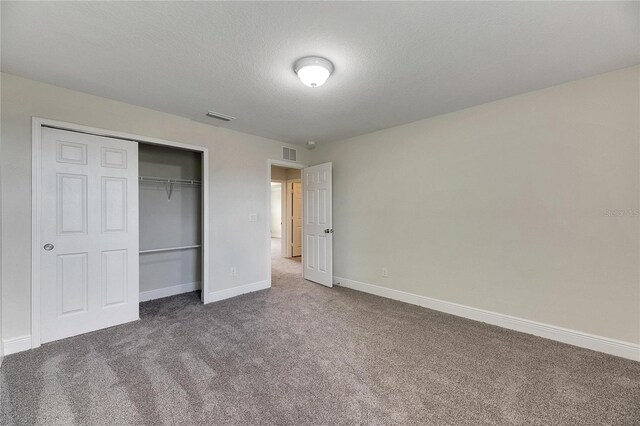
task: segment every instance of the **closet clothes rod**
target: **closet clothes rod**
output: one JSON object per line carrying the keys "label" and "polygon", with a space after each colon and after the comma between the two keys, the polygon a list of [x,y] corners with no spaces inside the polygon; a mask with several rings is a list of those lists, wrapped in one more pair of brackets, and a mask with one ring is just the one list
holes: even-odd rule
{"label": "closet clothes rod", "polygon": [[166,183],[177,184],[196,185],[200,185],[202,181],[198,180],[171,178],[153,177],[147,176],[139,176],[139,182]]}
{"label": "closet clothes rod", "polygon": [[151,253],[161,252],[172,251],[184,250],[188,249],[199,248],[202,246],[200,245],[190,245],[188,246],[173,247],[165,248],[152,249],[140,250],[139,252],[140,254]]}

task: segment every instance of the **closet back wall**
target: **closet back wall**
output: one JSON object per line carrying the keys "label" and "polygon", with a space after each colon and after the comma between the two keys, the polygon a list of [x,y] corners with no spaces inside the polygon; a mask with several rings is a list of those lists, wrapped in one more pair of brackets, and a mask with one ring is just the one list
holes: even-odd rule
{"label": "closet back wall", "polygon": [[[169,200],[166,183],[141,183],[139,192],[140,230],[140,250],[190,246],[201,244],[202,226],[201,186],[175,185]],[[201,276],[202,268],[200,248],[151,253],[140,254],[140,293],[178,286],[184,287],[184,291],[201,288]],[[201,157],[200,153],[151,145],[139,144],[139,172],[141,176],[201,180]]]}

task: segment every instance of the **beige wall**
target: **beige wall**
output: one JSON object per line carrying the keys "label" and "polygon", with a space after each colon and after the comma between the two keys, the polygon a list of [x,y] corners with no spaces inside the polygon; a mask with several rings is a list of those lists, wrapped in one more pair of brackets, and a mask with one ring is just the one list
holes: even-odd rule
{"label": "beige wall", "polygon": [[[300,179],[301,175],[301,169],[288,168],[276,166],[271,166],[271,179],[276,180],[287,180]],[[303,148],[298,147],[298,152],[300,152]]]}
{"label": "beige wall", "polygon": [[290,168],[286,169],[286,179],[289,180],[300,179],[301,177],[301,169],[297,169]]}
{"label": "beige wall", "polygon": [[[640,343],[639,218],[633,211],[640,209],[639,137],[639,66],[322,146],[313,151],[298,149],[301,163],[314,164],[326,161],[334,162],[334,275],[634,343]],[[282,143],[206,125],[191,120],[8,75],[2,73],[0,178],[2,207],[2,338],[9,339],[30,334],[31,116],[36,116],[210,147],[210,198],[211,284],[214,291],[268,279],[266,246],[262,243],[268,231],[267,190],[267,158],[280,159]],[[248,222],[249,213],[259,214],[258,225]],[[381,267],[389,268],[389,278],[381,278]],[[237,277],[228,275],[231,266],[237,267]]]}
{"label": "beige wall", "polygon": [[[267,159],[280,159],[282,143],[192,121],[188,119],[45,84],[2,73],[1,121],[2,227],[3,339],[10,339],[30,334],[31,180],[31,117],[35,116],[180,142],[209,146],[210,186],[209,236],[211,245],[210,280],[212,291],[268,280],[268,248],[265,242],[268,230],[267,191]],[[303,163],[308,161],[307,150],[298,149],[299,160]],[[248,222],[251,213],[258,213],[258,223]],[[231,277],[228,270],[233,266],[237,268],[237,275]]]}
{"label": "beige wall", "polygon": [[[332,161],[334,166],[334,272],[337,276],[634,343],[640,342],[639,220],[639,66],[602,75],[326,145],[314,150],[314,163]],[[381,278],[381,267],[389,268],[389,278]],[[622,217],[610,217],[611,210],[621,210]]]}
{"label": "beige wall", "polygon": [[287,168],[280,167],[276,166],[271,166],[271,179],[274,180],[286,180],[287,178]]}

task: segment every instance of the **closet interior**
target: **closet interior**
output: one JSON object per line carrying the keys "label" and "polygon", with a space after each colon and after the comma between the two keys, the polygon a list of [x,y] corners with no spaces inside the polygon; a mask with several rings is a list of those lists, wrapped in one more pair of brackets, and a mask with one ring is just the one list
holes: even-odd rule
{"label": "closet interior", "polygon": [[201,183],[202,169],[202,153],[155,145],[139,144],[139,190],[140,302],[201,289],[202,273],[202,187]]}

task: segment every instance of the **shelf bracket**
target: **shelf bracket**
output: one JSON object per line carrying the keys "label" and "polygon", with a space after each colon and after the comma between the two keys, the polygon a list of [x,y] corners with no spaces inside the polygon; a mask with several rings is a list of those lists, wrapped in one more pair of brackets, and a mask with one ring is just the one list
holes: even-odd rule
{"label": "shelf bracket", "polygon": [[166,187],[166,189],[168,201],[170,201],[172,195],[174,184],[173,182],[167,182]]}

